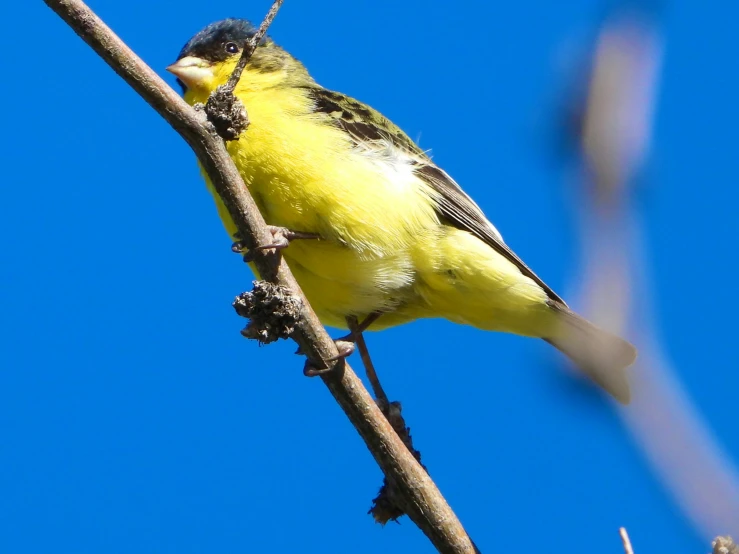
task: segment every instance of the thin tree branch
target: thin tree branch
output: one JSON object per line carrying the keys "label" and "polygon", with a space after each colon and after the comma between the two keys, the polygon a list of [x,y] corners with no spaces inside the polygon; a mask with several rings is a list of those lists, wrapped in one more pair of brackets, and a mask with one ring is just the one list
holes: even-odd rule
{"label": "thin tree branch", "polygon": [[251,39],[249,39],[243,47],[243,52],[234,70],[227,83],[226,87],[229,92],[233,92],[240,79],[242,73],[257,47],[266,34],[269,27],[274,19],[284,0],[274,0],[273,4],[256,33]]}
{"label": "thin tree branch", "polygon": [[[138,57],[80,0],[44,0],[63,20],[183,137],[193,150],[209,175],[216,191],[223,200],[247,248],[251,249],[272,240],[264,221],[225,148],[224,143],[202,113],[190,107],[152,70]],[[407,514],[441,553],[470,553],[478,551],[431,479],[401,441],[349,365],[340,361],[338,370],[321,376],[322,380],[359,433],[387,478],[395,482],[405,497]],[[255,252],[254,261],[262,278],[286,288],[300,303],[299,319],[292,337],[313,363],[319,364],[337,354],[336,347],[310,307],[286,264],[275,251]]]}
{"label": "thin tree branch", "polygon": [[629,537],[627,531],[623,526],[619,530],[620,537],[621,537],[625,554],[635,554]]}
{"label": "thin tree branch", "polygon": [[274,0],[273,5],[260,26],[253,36],[245,41],[240,58],[225,85],[219,85],[209,97],[205,107],[205,112],[209,120],[214,126],[218,134],[225,140],[229,141],[238,139],[242,132],[246,130],[250,122],[247,111],[240,99],[233,94],[245,67],[269,28],[284,0]]}

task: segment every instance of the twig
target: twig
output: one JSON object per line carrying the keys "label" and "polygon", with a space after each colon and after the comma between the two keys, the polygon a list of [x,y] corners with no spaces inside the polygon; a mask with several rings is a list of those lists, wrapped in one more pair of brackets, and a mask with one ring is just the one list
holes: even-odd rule
{"label": "twig", "polygon": [[[260,244],[268,244],[272,238],[255,204],[227,152],[223,141],[201,113],[188,106],[164,81],[139,58],[80,0],[43,0],[187,141],[205,168],[217,193],[223,200],[242,237],[246,247],[251,249]],[[359,433],[383,472],[398,485],[407,502],[406,511],[414,522],[427,536],[439,551],[445,553],[471,553],[477,551],[471,540],[429,476],[408,451],[348,364],[343,364],[343,370],[322,376],[322,380]],[[300,302],[299,319],[292,337],[311,360],[317,364],[338,354],[335,345],[319,322],[285,263],[275,251],[256,253],[254,260],[261,278],[284,287]]]}
{"label": "twig", "polygon": [[274,0],[273,4],[256,33],[246,42],[243,48],[242,54],[236,66],[225,87],[228,91],[232,93],[236,86],[249,60],[252,56],[257,47],[266,34],[269,27],[274,19],[284,0]]}
{"label": "twig", "polygon": [[274,0],[272,7],[257,31],[251,38],[246,40],[243,46],[242,54],[226,84],[220,85],[213,91],[204,107],[205,113],[219,135],[225,140],[230,141],[237,140],[241,134],[247,129],[250,122],[246,108],[238,97],[233,93],[246,66],[261,41],[283,2],[283,0]]}
{"label": "twig", "polygon": [[634,554],[634,553],[630,539],[626,530],[623,526],[618,530],[623,543],[625,554]]}

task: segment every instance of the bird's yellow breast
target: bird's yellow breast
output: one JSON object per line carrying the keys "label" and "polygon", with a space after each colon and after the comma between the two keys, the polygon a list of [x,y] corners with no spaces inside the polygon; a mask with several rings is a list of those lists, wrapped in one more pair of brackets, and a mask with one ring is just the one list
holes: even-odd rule
{"label": "bird's yellow breast", "polygon": [[[409,302],[416,294],[412,286],[415,279],[413,253],[424,236],[432,237],[439,226],[430,191],[414,174],[410,164],[399,158],[393,161],[391,152],[359,150],[341,130],[333,127],[325,114],[313,113],[310,99],[297,88],[276,88],[269,90],[237,90],[237,94],[247,108],[250,121],[249,129],[236,141],[228,143],[228,149],[267,223],[297,231],[317,233],[322,240],[295,240],[284,252],[284,256],[317,313],[328,324],[342,327],[346,314],[365,315],[377,310],[388,310]],[[221,216],[232,237],[237,229],[220,201],[216,198]]]}
{"label": "bird's yellow breast", "polygon": [[341,242],[358,251],[369,250],[381,255],[391,249],[402,248],[408,240],[404,232],[418,231],[436,224],[437,220],[429,191],[414,175],[411,166],[402,162],[390,165],[380,152],[360,151],[351,144],[348,136],[331,124],[325,114],[312,113],[310,100],[297,89],[286,88],[263,92],[243,93],[239,95],[248,107],[251,125],[238,141],[228,145],[230,152],[269,223],[307,232],[316,232],[326,239]]}

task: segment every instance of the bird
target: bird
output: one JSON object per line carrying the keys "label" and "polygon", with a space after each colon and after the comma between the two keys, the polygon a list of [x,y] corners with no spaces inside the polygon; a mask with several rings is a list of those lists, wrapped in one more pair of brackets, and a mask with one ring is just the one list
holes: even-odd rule
{"label": "bird", "polygon": [[[504,332],[543,339],[564,354],[585,374],[621,403],[628,404],[631,396],[627,369],[637,358],[633,344],[598,327],[578,314],[512,251],[475,201],[406,134],[378,111],[349,96],[320,87],[302,63],[268,37],[260,39],[233,92],[247,109],[250,127],[235,140],[226,142],[226,148],[270,230],[285,230],[278,240],[296,238],[281,253],[322,324],[347,329],[347,318],[357,318],[367,330],[380,330],[424,318],[439,318],[485,330]],[[256,28],[246,19],[230,18],[208,24],[185,44],[174,63],[166,69],[176,76],[187,104],[205,103],[216,88],[227,83],[247,42],[255,36]],[[201,165],[201,170],[228,234],[238,243],[238,230]]]}

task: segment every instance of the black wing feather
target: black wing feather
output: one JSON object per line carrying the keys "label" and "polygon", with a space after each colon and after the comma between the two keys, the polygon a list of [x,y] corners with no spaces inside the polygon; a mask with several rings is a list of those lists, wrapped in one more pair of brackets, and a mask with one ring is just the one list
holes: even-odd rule
{"label": "black wing feather", "polygon": [[429,162],[420,166],[415,172],[440,195],[438,202],[438,210],[440,215],[456,228],[466,231],[477,237],[515,265],[522,273],[537,283],[546,293],[552,301],[566,306],[564,300],[558,295],[521,260],[503,241],[501,236],[484,215],[482,211],[474,202],[447,173]]}

